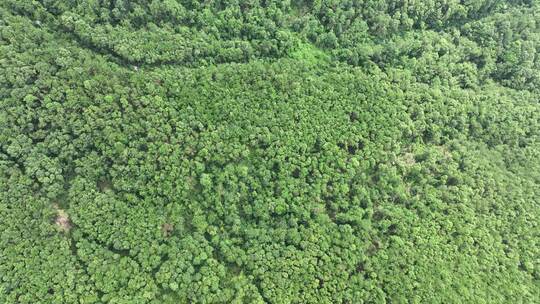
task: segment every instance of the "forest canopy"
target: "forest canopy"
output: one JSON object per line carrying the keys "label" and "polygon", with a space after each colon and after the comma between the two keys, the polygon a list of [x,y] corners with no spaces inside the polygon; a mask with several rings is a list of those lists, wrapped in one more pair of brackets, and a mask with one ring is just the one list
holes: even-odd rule
{"label": "forest canopy", "polygon": [[540,303],[540,5],[536,1],[376,0],[359,1],[313,0],[209,0],[205,1],[157,0],[6,0],[0,1],[0,298],[0,303],[499,303]]}

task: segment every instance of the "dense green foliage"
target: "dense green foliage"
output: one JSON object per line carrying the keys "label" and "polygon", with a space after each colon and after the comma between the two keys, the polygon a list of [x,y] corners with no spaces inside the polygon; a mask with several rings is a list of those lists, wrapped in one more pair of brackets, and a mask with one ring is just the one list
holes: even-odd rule
{"label": "dense green foliage", "polygon": [[540,6],[533,1],[476,0],[352,1],[321,0],[133,1],[2,0],[0,8],[0,303],[540,303]]}

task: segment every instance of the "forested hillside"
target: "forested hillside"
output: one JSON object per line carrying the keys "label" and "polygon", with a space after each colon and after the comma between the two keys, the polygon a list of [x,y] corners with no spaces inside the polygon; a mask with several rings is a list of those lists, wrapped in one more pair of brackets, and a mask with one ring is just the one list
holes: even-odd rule
{"label": "forested hillside", "polygon": [[1,0],[0,11],[0,303],[540,303],[540,3],[528,0],[365,0],[240,0],[90,0]]}

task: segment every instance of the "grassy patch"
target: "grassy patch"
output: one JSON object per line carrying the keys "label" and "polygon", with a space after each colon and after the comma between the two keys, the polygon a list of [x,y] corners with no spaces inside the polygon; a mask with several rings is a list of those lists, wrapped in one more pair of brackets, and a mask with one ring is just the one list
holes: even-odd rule
{"label": "grassy patch", "polygon": [[326,64],[330,62],[330,55],[318,48],[312,44],[303,42],[299,44],[297,48],[292,52],[291,51],[290,57],[294,59],[303,61],[306,63],[313,65],[322,65]]}

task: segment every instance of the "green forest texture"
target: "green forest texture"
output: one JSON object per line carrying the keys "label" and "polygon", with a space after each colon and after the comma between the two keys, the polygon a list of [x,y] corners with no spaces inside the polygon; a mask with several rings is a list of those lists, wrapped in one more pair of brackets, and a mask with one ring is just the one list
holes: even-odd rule
{"label": "green forest texture", "polygon": [[535,1],[470,0],[285,1],[279,0],[135,1],[1,0],[0,11],[0,303],[536,303],[540,301],[540,4]]}

